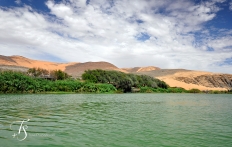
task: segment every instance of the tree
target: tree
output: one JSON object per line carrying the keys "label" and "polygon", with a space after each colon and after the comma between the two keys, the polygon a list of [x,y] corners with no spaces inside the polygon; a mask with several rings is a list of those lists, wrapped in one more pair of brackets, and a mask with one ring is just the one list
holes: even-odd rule
{"label": "tree", "polygon": [[47,75],[49,74],[48,70],[40,68],[37,68],[33,67],[35,68],[30,68],[27,72],[28,75],[30,76],[37,77]]}
{"label": "tree", "polygon": [[133,86],[138,88],[148,86],[146,87],[158,88],[162,88],[167,89],[169,86],[164,82],[149,76],[145,75],[141,75],[127,74],[122,72],[116,71],[106,71],[99,69],[95,69],[97,70],[88,70],[83,74],[82,75],[82,79],[90,82],[99,83],[107,83],[111,84],[117,88],[118,89],[120,89],[125,92],[131,92]]}
{"label": "tree", "polygon": [[60,70],[54,70],[51,72],[51,76],[53,76],[55,80],[63,80],[69,78],[70,76],[66,73]]}

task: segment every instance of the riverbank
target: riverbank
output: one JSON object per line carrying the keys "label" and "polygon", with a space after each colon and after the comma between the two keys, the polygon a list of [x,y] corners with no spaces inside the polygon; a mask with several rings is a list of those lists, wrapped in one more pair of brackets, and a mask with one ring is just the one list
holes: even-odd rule
{"label": "riverbank", "polygon": [[[164,82],[153,79],[150,77],[143,76],[139,76],[135,77],[134,75],[130,75],[127,77],[120,78],[116,81],[111,83],[99,83],[96,79],[96,82],[88,81],[90,80],[83,81],[75,79],[69,79],[52,81],[44,79],[32,77],[20,72],[5,71],[0,73],[0,94],[19,93],[25,93],[33,94],[31,93],[52,94],[66,94],[71,93],[69,94],[80,93],[95,93],[99,94],[102,93],[106,94],[123,93],[202,93],[217,94],[232,93],[232,91],[201,91],[198,89],[192,89],[188,90],[178,87],[170,87],[166,86]],[[132,80],[128,78],[129,76],[133,78],[140,78],[140,83],[133,82],[138,86],[132,88],[133,84],[129,83]],[[157,84],[162,86],[156,86],[156,83],[159,83]],[[151,86],[142,86],[145,85],[150,85]],[[92,73],[91,77],[92,79],[93,75]],[[117,73],[113,73],[116,75]],[[160,87],[163,86],[164,88]]]}

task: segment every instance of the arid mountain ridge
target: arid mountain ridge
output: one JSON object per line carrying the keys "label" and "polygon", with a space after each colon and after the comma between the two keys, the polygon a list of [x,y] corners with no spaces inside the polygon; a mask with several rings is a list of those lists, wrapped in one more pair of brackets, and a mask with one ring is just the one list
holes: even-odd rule
{"label": "arid mountain ridge", "polygon": [[123,68],[119,68],[112,64],[107,62],[88,62],[82,63],[78,62],[64,63],[60,63],[45,61],[35,60],[23,57],[24,56],[6,56],[0,55],[0,69],[5,70],[27,71],[30,68],[36,67],[43,68],[49,70],[54,70],[59,69],[66,72],[74,77],[80,77],[84,71],[89,69],[91,70],[95,69],[112,70],[121,71],[121,72],[137,74],[143,74],[151,76],[159,79],[164,81],[172,87],[181,87],[187,89],[197,88],[201,90],[225,90],[232,89],[232,74],[225,74],[208,72],[188,70],[182,69],[162,69],[158,67],[153,66],[143,67]]}

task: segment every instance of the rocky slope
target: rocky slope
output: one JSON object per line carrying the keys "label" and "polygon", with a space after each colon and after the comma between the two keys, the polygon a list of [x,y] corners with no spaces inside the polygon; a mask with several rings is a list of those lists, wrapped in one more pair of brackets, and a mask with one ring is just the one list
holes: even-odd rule
{"label": "rocky slope", "polygon": [[232,86],[232,75],[226,74],[219,74],[211,75],[205,74],[207,75],[202,75],[194,77],[175,77],[176,80],[186,83],[191,84],[202,85],[206,87],[214,88],[215,87],[222,88],[226,88],[230,89]]}
{"label": "rocky slope", "polygon": [[199,71],[195,71],[180,69],[164,69],[160,70],[147,72],[142,72],[138,74],[145,74],[150,76],[155,77],[159,79],[164,81],[172,87],[182,87],[186,89],[199,88],[197,89],[204,90],[225,90],[232,89],[232,75],[228,74],[224,74],[214,73]]}

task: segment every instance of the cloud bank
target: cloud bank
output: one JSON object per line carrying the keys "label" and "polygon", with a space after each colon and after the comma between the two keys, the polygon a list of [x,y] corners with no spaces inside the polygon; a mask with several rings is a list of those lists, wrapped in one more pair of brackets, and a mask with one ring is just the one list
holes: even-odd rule
{"label": "cloud bank", "polygon": [[199,3],[195,3],[191,1],[180,0],[176,1],[168,0],[163,1],[161,0],[97,0],[64,0],[58,3],[54,1],[46,1],[45,4],[48,8],[49,12],[38,11],[27,5],[20,7],[6,8],[0,7],[0,52],[4,55],[21,55],[32,58],[41,59],[70,62],[107,61],[112,63],[119,67],[147,66],[151,65],[163,68],[181,68],[219,72],[232,73],[232,36],[232,30],[224,29],[218,29],[207,27],[207,23],[213,20],[221,9],[218,4],[224,3],[224,0],[215,0]]}

